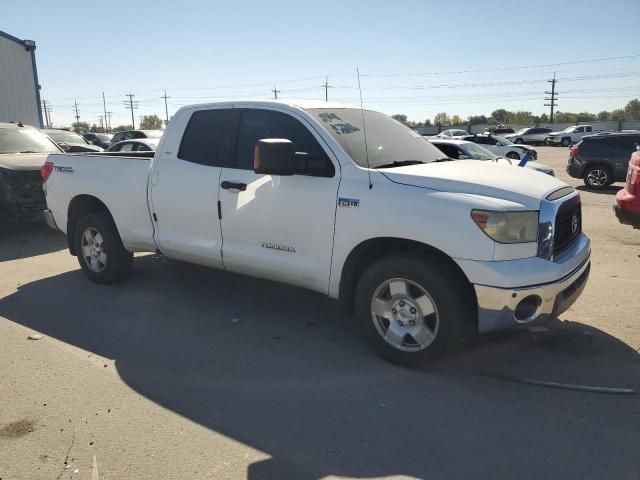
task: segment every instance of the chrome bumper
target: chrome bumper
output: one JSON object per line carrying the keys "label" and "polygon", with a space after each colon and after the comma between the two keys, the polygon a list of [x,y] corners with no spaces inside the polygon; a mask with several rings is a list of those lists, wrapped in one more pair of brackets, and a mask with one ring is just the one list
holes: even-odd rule
{"label": "chrome bumper", "polygon": [[538,285],[509,289],[478,285],[474,285],[478,303],[478,330],[482,332],[544,324],[552,320],[569,308],[581,294],[586,284],[590,270],[590,260],[588,256],[583,263],[568,275],[554,282]]}
{"label": "chrome bumper", "polygon": [[52,213],[50,209],[45,209],[43,212],[45,220],[48,226],[52,229],[58,231],[59,229],[55,221]]}

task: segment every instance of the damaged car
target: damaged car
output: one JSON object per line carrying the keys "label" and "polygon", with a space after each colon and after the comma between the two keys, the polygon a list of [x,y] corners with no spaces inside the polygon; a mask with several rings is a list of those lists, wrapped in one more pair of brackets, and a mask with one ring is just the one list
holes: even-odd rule
{"label": "damaged car", "polygon": [[12,219],[16,218],[31,219],[38,218],[41,214],[46,205],[40,173],[40,168],[44,163],[48,154],[63,152],[56,144],[36,128],[20,123],[0,123],[0,217]]}

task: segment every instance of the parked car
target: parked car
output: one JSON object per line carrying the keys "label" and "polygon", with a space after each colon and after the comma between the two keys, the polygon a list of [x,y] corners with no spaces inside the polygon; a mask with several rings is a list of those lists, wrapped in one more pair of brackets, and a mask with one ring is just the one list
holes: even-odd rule
{"label": "parked car", "polygon": [[[496,155],[482,146],[470,141],[451,139],[443,139],[436,138],[428,140],[434,145],[440,149],[450,159],[491,161],[502,164],[518,166],[518,163],[513,163],[507,159]],[[554,172],[552,168],[534,161],[530,161],[526,163],[526,167],[549,175],[554,176]]]}
{"label": "parked car", "polygon": [[87,132],[82,134],[83,138],[88,142],[92,144],[100,147],[104,149],[107,149],[111,142],[113,136],[112,134],[100,133]]}
{"label": "parked car", "polygon": [[497,155],[512,159],[518,160],[521,159],[524,154],[528,152],[532,155],[533,159],[537,159],[537,151],[529,145],[518,145],[502,137],[490,134],[488,135],[472,135],[460,138],[463,140],[468,141],[478,144]]}
{"label": "parked car", "polygon": [[570,155],[566,170],[571,177],[583,179],[586,186],[593,189],[603,189],[615,182],[624,181],[627,174],[630,155],[636,150],[636,145],[640,143],[640,132],[634,133],[611,132],[586,136],[570,149]]}
{"label": "parked car", "polygon": [[436,136],[438,137],[445,138],[449,138],[460,137],[470,135],[468,134],[470,133],[465,130],[461,129],[448,129],[441,132]]}
{"label": "parked car", "polygon": [[498,126],[496,127],[489,127],[485,128],[484,132],[494,134],[492,135],[502,136],[510,134],[515,133],[515,130],[510,127]]}
{"label": "parked car", "polygon": [[47,135],[65,151],[69,153],[88,152],[100,152],[104,150],[100,147],[96,146],[89,143],[80,135],[72,131],[55,129],[42,129],[42,132]]}
{"label": "parked car", "polygon": [[158,143],[158,139],[146,138],[145,139],[131,140],[127,140],[119,142],[110,146],[106,151],[113,152],[120,152],[143,151],[151,152],[156,150]]}
{"label": "parked car", "polygon": [[61,149],[48,137],[35,128],[21,123],[0,123],[0,216],[6,218],[22,218],[31,219],[35,217],[42,218],[42,212],[45,207],[45,201],[40,174],[40,169],[45,162],[48,153],[60,153]]}
{"label": "parked car", "polygon": [[537,144],[541,145],[545,143],[548,136],[552,131],[550,128],[542,127],[534,127],[532,128],[524,128],[512,134],[504,135],[504,138],[518,144]]}
{"label": "parked car", "polygon": [[594,132],[592,125],[582,125],[578,126],[571,126],[559,132],[551,132],[547,138],[546,144],[550,145],[559,145],[566,147],[576,143],[587,135],[592,135]]}
{"label": "parked car", "polygon": [[123,140],[136,139],[149,138],[160,139],[163,133],[163,130],[130,130],[128,131],[123,131],[114,133],[110,143],[112,145]]}
{"label": "parked car", "polygon": [[620,223],[631,225],[635,228],[640,228],[640,150],[633,153],[629,162],[625,188],[617,192],[614,206],[614,210]]}
{"label": "parked car", "polygon": [[[161,251],[165,256],[308,288],[339,300],[346,315],[352,311],[372,346],[394,362],[410,363],[435,357],[480,332],[549,322],[574,304],[586,284],[590,267],[590,240],[580,229],[580,197],[575,190],[556,178],[528,170],[474,162],[440,161],[442,153],[417,133],[380,112],[322,102],[235,101],[185,106],[176,112],[152,159],[101,155],[50,155],[42,171],[47,190],[47,223],[67,233],[68,245],[88,279],[98,283],[114,283],[130,273],[135,251]],[[365,121],[368,148],[364,152]]]}

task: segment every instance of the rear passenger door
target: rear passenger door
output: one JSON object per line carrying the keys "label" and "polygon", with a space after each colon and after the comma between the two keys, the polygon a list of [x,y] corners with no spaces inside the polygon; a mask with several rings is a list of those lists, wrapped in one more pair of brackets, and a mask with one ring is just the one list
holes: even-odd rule
{"label": "rear passenger door", "polygon": [[172,126],[156,155],[158,159],[150,177],[152,214],[155,222],[157,244],[163,253],[174,258],[220,268],[222,267],[222,240],[218,210],[218,195],[220,175],[225,159],[228,135],[233,108],[226,106],[216,108],[189,110],[171,120]]}

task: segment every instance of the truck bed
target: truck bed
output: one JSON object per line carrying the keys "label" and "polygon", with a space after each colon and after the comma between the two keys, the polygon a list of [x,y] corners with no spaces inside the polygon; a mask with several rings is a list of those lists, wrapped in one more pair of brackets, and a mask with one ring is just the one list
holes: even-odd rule
{"label": "truck bed", "polygon": [[74,200],[78,201],[82,198],[92,197],[105,204],[113,217],[125,247],[132,251],[155,251],[154,230],[149,210],[147,197],[149,172],[153,152],[135,152],[125,156],[118,152],[104,152],[92,154],[53,154],[48,156],[47,161],[54,163],[54,168],[47,182],[47,204],[59,229],[66,232],[68,209],[72,208]]}

